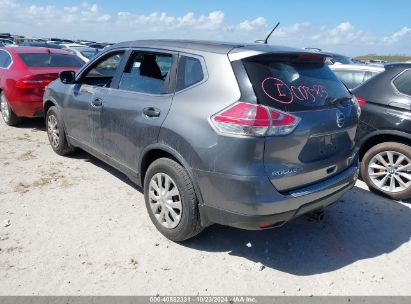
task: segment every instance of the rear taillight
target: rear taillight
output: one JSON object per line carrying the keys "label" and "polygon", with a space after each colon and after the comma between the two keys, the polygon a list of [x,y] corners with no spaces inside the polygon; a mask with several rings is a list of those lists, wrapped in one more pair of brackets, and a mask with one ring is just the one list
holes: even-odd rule
{"label": "rear taillight", "polygon": [[51,74],[32,75],[28,75],[17,81],[16,82],[16,88],[23,89],[28,89],[43,88],[47,86],[49,84],[56,79],[57,79],[58,75],[59,74]]}
{"label": "rear taillight", "polygon": [[300,118],[281,111],[260,105],[239,102],[211,117],[211,119],[213,124],[219,132],[239,135],[254,136],[279,135],[286,135],[290,133],[295,129],[299,122]]}
{"label": "rear taillight", "polygon": [[352,103],[355,107],[357,112],[357,116],[360,117],[361,113],[361,108],[358,100],[356,96],[352,95],[351,100]]}
{"label": "rear taillight", "polygon": [[363,98],[356,96],[355,97],[357,100],[360,107],[363,107],[367,102],[367,100]]}
{"label": "rear taillight", "polygon": [[291,133],[295,128],[298,125],[300,118],[297,117],[277,110],[272,110],[271,108],[270,112],[271,116],[271,126],[268,131],[267,135],[285,135]]}
{"label": "rear taillight", "polygon": [[323,62],[325,61],[325,57],[321,55],[313,54],[303,54],[299,56],[299,60],[302,61],[318,61]]}

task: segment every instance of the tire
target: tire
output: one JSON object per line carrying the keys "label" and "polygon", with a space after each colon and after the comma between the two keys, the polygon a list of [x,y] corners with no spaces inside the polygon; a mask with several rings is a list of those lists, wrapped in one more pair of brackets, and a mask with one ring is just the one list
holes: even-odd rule
{"label": "tire", "polygon": [[55,153],[63,156],[74,151],[76,149],[70,145],[67,141],[62,118],[56,106],[53,106],[48,109],[46,116],[46,126],[48,138],[51,146]]}
{"label": "tire", "polygon": [[393,199],[400,200],[406,200],[411,198],[411,147],[405,144],[394,142],[386,142],[377,145],[368,150],[365,154],[362,160],[360,169],[362,178],[371,189],[383,194]]}
{"label": "tire", "polygon": [[[183,241],[195,236],[202,231],[198,207],[198,201],[193,186],[192,182],[186,170],[179,164],[173,160],[166,158],[160,158],[153,162],[148,169],[144,181],[144,194],[146,206],[148,212],[151,220],[158,230],[167,238],[176,242]],[[166,178],[169,178],[169,183],[167,187],[167,183]],[[164,209],[163,217],[161,214]],[[158,185],[161,185],[160,189]]]}
{"label": "tire", "polygon": [[2,116],[5,123],[10,126],[14,126],[20,123],[21,122],[21,118],[16,115],[13,111],[4,93],[5,92],[1,92],[0,97],[0,103]]}

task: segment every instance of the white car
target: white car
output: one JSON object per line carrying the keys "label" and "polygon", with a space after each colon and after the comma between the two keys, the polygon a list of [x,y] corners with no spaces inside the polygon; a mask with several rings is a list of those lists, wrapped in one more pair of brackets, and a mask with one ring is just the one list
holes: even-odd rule
{"label": "white car", "polygon": [[82,59],[86,63],[90,61],[91,57],[92,58],[100,52],[100,50],[95,48],[91,48],[86,46],[76,47],[65,48],[63,49],[77,56]]}
{"label": "white car", "polygon": [[76,43],[64,43],[60,44],[62,47],[67,48],[73,48],[82,47],[86,47],[88,46]]}
{"label": "white car", "polygon": [[336,64],[328,66],[336,75],[350,90],[355,88],[365,81],[374,76],[384,71],[385,70],[383,66],[362,65],[358,64]]}
{"label": "white car", "polygon": [[0,38],[0,46],[13,45],[15,44],[13,40],[4,38]]}

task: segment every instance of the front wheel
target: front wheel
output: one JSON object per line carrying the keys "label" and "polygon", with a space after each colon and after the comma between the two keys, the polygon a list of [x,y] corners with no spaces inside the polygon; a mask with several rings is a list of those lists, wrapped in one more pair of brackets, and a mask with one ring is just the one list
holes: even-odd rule
{"label": "front wheel", "polygon": [[153,162],[148,169],[144,181],[144,192],[146,207],[151,220],[156,227],[164,236],[173,241],[182,241],[190,238],[198,234],[202,229],[200,221],[197,198],[191,180],[186,171],[182,166],[173,160],[166,158],[162,158]]}
{"label": "front wheel", "polygon": [[411,148],[409,145],[393,142],[386,142],[377,145],[368,150],[362,159],[361,168],[361,174],[364,180],[370,188],[378,191],[394,199],[401,200],[405,200],[411,198]]}
{"label": "front wheel", "polygon": [[70,145],[67,141],[62,119],[60,114],[56,106],[53,106],[48,109],[46,116],[46,121],[47,133],[50,144],[52,148],[56,153],[60,155],[64,155],[74,151],[76,149]]}

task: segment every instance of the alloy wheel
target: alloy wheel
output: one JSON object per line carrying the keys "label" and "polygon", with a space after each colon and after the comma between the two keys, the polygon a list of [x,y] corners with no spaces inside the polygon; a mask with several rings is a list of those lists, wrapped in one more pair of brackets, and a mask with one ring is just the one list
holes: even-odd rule
{"label": "alloy wheel", "polygon": [[177,227],[181,220],[182,212],[182,205],[180,193],[176,184],[171,177],[164,173],[156,173],[151,179],[149,185],[149,205],[157,221],[164,227],[170,229]]}
{"label": "alloy wheel", "polygon": [[411,186],[411,162],[409,158],[400,152],[394,151],[382,151],[374,156],[371,160],[368,167],[368,174],[373,184],[382,191],[394,193],[406,190]]}
{"label": "alloy wheel", "polygon": [[59,129],[58,125],[57,120],[54,114],[50,114],[48,117],[47,124],[47,129],[49,140],[51,144],[54,148],[57,148],[59,144],[60,137],[59,136]]}

